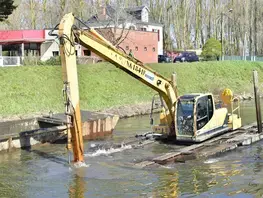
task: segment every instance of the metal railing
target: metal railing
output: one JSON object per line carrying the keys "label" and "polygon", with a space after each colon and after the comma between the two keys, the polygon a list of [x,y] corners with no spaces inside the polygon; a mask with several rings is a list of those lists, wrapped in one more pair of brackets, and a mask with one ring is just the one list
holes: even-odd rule
{"label": "metal railing", "polygon": [[0,67],[16,66],[21,66],[21,57],[19,56],[0,56]]}
{"label": "metal railing", "polygon": [[263,63],[263,57],[257,56],[245,56],[247,57],[243,56],[224,56],[224,60],[240,60],[255,61],[262,61]]}

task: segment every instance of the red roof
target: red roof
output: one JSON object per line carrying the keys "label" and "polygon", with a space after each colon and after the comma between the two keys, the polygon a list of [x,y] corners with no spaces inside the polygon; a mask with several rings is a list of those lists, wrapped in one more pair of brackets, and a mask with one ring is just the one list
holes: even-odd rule
{"label": "red roof", "polygon": [[3,31],[4,30],[0,31],[0,43],[18,43],[35,42],[44,42],[45,40],[45,30],[5,30]]}

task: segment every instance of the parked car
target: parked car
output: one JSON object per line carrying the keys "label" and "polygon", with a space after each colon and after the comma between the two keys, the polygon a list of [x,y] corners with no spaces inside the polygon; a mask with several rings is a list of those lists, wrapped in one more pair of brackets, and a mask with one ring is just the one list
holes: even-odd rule
{"label": "parked car", "polygon": [[168,63],[172,62],[172,59],[166,55],[158,55],[158,63]]}
{"label": "parked car", "polygon": [[174,63],[177,62],[194,62],[199,61],[199,57],[197,56],[195,52],[184,52],[180,53],[176,58],[175,56]]}

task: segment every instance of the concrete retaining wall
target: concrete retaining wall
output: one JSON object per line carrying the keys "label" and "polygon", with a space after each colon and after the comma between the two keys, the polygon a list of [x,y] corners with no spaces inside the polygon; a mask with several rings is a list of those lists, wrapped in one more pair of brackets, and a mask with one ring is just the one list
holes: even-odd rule
{"label": "concrete retaining wall", "polygon": [[[53,143],[57,142],[59,140],[66,140],[67,137],[66,130],[65,118],[64,114],[56,114],[56,115],[49,117],[32,118],[32,119],[17,120],[4,122],[0,122],[0,151],[6,150],[10,150],[14,148],[23,148],[30,147],[37,144],[46,142]],[[120,117],[111,114],[95,113],[94,112],[82,111],[82,123],[83,135],[84,139],[95,139],[104,137],[112,133]]]}
{"label": "concrete retaining wall", "polygon": [[30,147],[37,144],[42,143],[50,142],[51,143],[58,141],[56,140],[65,139],[65,136],[66,137],[64,132],[66,128],[65,126],[55,126],[57,127],[53,127],[44,129],[37,129],[28,131],[24,131],[19,133],[8,134],[2,135],[0,137],[0,151],[6,150],[10,150],[14,148],[25,148]]}

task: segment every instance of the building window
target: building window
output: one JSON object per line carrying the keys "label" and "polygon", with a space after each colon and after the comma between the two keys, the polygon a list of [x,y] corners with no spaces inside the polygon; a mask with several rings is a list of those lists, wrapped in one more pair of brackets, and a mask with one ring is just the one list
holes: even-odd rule
{"label": "building window", "polygon": [[129,50],[129,46],[126,46],[126,50]]}
{"label": "building window", "polygon": [[142,30],[140,31],[146,31],[148,30],[144,27],[140,29]]}
{"label": "building window", "polygon": [[155,47],[153,47],[152,50],[154,53],[156,51]]}
{"label": "building window", "polygon": [[148,12],[147,8],[144,8],[141,12],[141,20],[144,22],[148,22],[149,20],[148,21],[149,16],[149,12]]}
{"label": "building window", "polygon": [[158,29],[152,29],[152,32],[154,32],[158,33],[158,43],[160,40],[160,30]]}
{"label": "building window", "polygon": [[[24,46],[24,54],[27,56],[31,56],[29,55],[34,56],[39,56],[40,54],[40,44],[38,43],[25,43]],[[22,54],[22,52],[18,52],[21,54]]]}
{"label": "building window", "polygon": [[58,51],[54,51],[52,52],[54,57],[57,56],[59,56],[59,52]]}
{"label": "building window", "polygon": [[138,51],[138,47],[136,45],[135,50]]}
{"label": "building window", "polygon": [[144,47],[144,51],[147,51],[147,47]]}
{"label": "building window", "polygon": [[91,56],[91,51],[89,50],[83,50],[84,54],[84,56]]}

